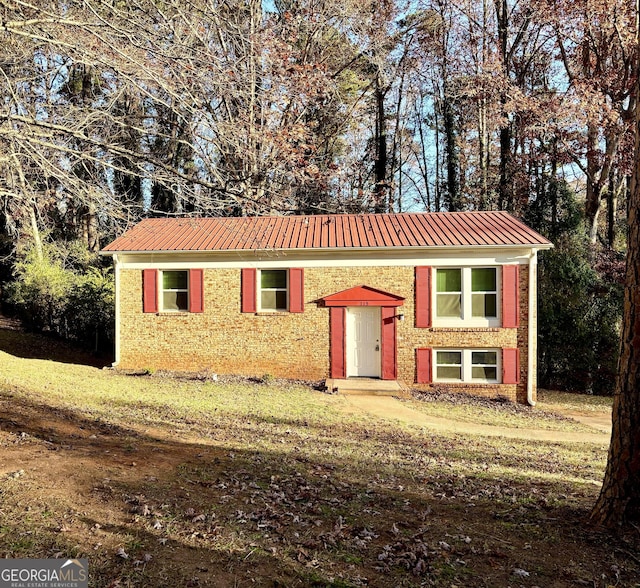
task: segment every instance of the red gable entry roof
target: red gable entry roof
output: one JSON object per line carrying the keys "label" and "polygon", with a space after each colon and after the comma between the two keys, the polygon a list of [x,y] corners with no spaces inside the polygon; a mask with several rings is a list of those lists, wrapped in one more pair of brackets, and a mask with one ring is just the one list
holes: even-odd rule
{"label": "red gable entry roof", "polygon": [[386,307],[393,306],[402,306],[405,298],[382,291],[365,285],[361,285],[324,297],[322,301],[326,307],[337,306],[341,307],[350,306],[382,306]]}
{"label": "red gable entry roof", "polygon": [[526,246],[546,249],[552,246],[549,241],[506,212],[458,212],[454,213],[421,213],[263,217],[169,218],[152,218],[143,220],[103,249],[103,253],[131,252],[210,251],[337,249],[343,250],[358,249],[429,247]]}

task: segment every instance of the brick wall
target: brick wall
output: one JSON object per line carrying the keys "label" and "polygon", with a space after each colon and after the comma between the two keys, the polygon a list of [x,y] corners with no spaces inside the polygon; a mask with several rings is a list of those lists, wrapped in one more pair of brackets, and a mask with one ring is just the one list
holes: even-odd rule
{"label": "brick wall", "polygon": [[241,269],[204,269],[204,313],[142,313],[142,272],[138,269],[120,269],[120,360],[118,367],[122,369],[162,369],[182,371],[202,371],[259,376],[266,374],[280,377],[319,380],[329,376],[329,309],[319,305],[316,301],[330,294],[363,284],[406,298],[402,309],[406,319],[397,322],[398,364],[398,379],[413,386],[416,374],[415,349],[421,347],[520,347],[520,385],[434,385],[454,391],[468,391],[485,396],[503,396],[522,402],[526,400],[527,350],[527,298],[528,274],[526,266],[520,266],[520,326],[516,329],[414,328],[414,267],[373,267],[305,268],[304,273],[305,308],[303,313],[264,313],[252,314],[240,312],[241,289]]}

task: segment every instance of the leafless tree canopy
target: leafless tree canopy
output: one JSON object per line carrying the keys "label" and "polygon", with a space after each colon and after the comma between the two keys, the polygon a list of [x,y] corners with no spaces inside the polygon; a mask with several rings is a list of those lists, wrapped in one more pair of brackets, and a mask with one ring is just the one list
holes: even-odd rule
{"label": "leafless tree canopy", "polygon": [[630,123],[635,105],[633,88],[635,50],[630,3],[558,2],[538,0],[463,2],[424,0],[420,3],[339,1],[263,3],[257,0],[131,0],[75,0],[54,4],[42,1],[0,0],[2,103],[0,107],[0,190],[3,232],[10,238],[51,228],[82,239],[97,248],[101,235],[112,234],[144,214],[289,214],[327,211],[504,208],[521,212],[533,198],[542,197],[554,177],[568,179],[584,192],[592,240],[597,239],[601,211],[625,196],[629,169]]}

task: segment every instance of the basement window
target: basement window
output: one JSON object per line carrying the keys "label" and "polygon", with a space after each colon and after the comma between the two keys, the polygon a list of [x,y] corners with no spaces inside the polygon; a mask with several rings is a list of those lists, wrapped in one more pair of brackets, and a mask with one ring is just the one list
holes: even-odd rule
{"label": "basement window", "polygon": [[500,369],[500,355],[499,350],[493,349],[444,349],[435,351],[435,376],[434,381],[439,382],[499,383]]}

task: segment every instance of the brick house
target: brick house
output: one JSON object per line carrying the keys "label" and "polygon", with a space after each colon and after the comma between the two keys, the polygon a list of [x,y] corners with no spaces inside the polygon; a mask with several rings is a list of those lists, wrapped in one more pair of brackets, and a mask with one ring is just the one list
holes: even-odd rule
{"label": "brick house", "polygon": [[536,396],[536,252],[552,247],[550,242],[505,212],[464,212],[454,213],[380,214],[234,218],[157,218],[143,220],[101,251],[114,257],[116,283],[116,368],[125,369],[207,370],[222,374],[264,375],[309,380],[364,377],[397,380],[409,386],[431,387],[534,403]]}

